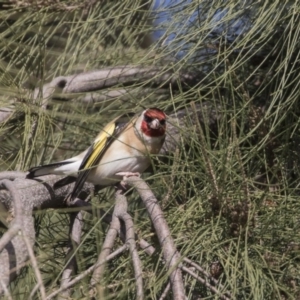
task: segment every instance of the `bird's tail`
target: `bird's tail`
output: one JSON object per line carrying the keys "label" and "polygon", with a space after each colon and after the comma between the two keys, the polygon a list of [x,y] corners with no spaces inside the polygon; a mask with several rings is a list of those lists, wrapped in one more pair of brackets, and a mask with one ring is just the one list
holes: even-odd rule
{"label": "bird's tail", "polygon": [[41,166],[34,167],[30,169],[29,169],[28,173],[29,172],[26,176],[26,178],[30,179],[41,176],[52,174],[63,175],[62,169],[61,167],[68,164],[72,163],[72,161],[61,161],[63,162],[59,162]]}

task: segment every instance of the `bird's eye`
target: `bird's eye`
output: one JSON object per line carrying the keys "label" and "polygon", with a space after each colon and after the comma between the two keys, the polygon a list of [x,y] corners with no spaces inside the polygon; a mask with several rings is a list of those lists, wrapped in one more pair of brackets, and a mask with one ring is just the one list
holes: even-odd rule
{"label": "bird's eye", "polygon": [[160,124],[164,126],[166,124],[166,120],[165,119],[161,119],[163,120],[160,120]]}
{"label": "bird's eye", "polygon": [[144,115],[144,120],[148,123],[150,123],[153,119],[150,117],[146,115]]}

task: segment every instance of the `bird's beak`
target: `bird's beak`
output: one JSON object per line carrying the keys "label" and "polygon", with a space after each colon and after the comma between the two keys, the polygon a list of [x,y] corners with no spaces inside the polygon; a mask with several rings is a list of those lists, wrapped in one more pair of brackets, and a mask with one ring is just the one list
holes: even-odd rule
{"label": "bird's beak", "polygon": [[153,119],[150,124],[149,124],[151,129],[156,129],[160,128],[160,123],[158,119]]}

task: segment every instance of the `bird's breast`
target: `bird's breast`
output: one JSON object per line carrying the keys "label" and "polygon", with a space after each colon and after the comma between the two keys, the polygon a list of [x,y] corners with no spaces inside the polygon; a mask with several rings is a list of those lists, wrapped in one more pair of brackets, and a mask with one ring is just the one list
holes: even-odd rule
{"label": "bird's breast", "polygon": [[95,169],[91,171],[88,180],[89,181],[97,185],[101,185],[105,186],[114,184],[123,178],[114,174],[121,172],[136,172],[143,173],[150,164],[150,159],[148,155],[146,155],[137,149],[133,142],[129,145],[123,144],[125,143],[121,141],[117,140],[112,143],[103,156],[98,165]]}

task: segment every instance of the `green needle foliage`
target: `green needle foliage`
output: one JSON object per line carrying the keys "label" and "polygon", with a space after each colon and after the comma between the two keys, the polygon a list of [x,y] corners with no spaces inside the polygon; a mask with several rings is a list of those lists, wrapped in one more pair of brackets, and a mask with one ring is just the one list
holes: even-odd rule
{"label": "green needle foliage", "polygon": [[[151,35],[154,27],[150,1],[13,1],[0,5],[0,107],[13,109],[12,117],[0,124],[0,170],[26,170],[31,166],[68,158],[87,148],[100,129],[118,114],[129,111],[141,111],[143,107],[158,106],[171,114],[186,107],[190,112],[186,119],[186,127],[182,128],[183,138],[176,151],[155,165],[156,173],[144,175],[160,202],[180,254],[196,262],[224,285],[224,291],[230,291],[234,299],[300,299],[300,242],[299,225],[300,215],[299,186],[300,164],[299,155],[300,143],[299,110],[300,88],[300,1],[242,1],[234,0],[190,1],[169,21],[163,40],[155,41]],[[185,69],[205,72],[207,82],[187,89],[165,90],[159,95],[156,88],[147,89],[144,82],[126,87],[127,93],[126,101],[121,97],[88,104],[79,100],[86,95],[61,95],[50,100],[45,110],[42,99],[34,99],[32,91],[59,76],[127,64],[146,66],[164,66],[175,71]],[[66,262],[69,218],[65,211],[50,210],[35,213],[37,235],[35,251],[47,293],[57,288]],[[133,269],[129,255],[123,255],[108,264],[104,279],[107,299],[135,299],[135,286]],[[93,265],[100,250],[107,228],[98,215],[85,216],[84,235],[76,256],[79,273]],[[150,258],[141,251],[146,299],[158,299],[168,281],[165,265],[161,260],[160,250]],[[226,17],[218,21],[220,26],[248,13],[252,25],[231,44],[224,38],[212,38],[214,14],[218,8],[229,8]],[[145,211],[134,191],[129,197],[131,214],[134,218],[137,233],[159,250],[159,245]],[[35,275],[29,264],[10,286],[13,299],[27,299],[36,283]],[[184,275],[186,294],[189,299],[217,299],[216,295],[189,275]],[[193,106],[209,103],[218,117],[212,125],[195,122]],[[92,199],[94,205],[111,211],[113,204],[113,191],[105,189]],[[89,276],[73,288],[72,299],[89,299],[89,281]],[[184,17],[188,29],[169,45],[162,42]],[[204,59],[196,59],[202,51],[215,51]],[[188,24],[188,17],[198,11],[200,6],[201,10],[192,23]],[[108,90],[93,92],[95,97],[103,96]],[[180,56],[183,45],[188,45],[185,55]],[[125,88],[120,85],[109,89],[116,90]]]}

